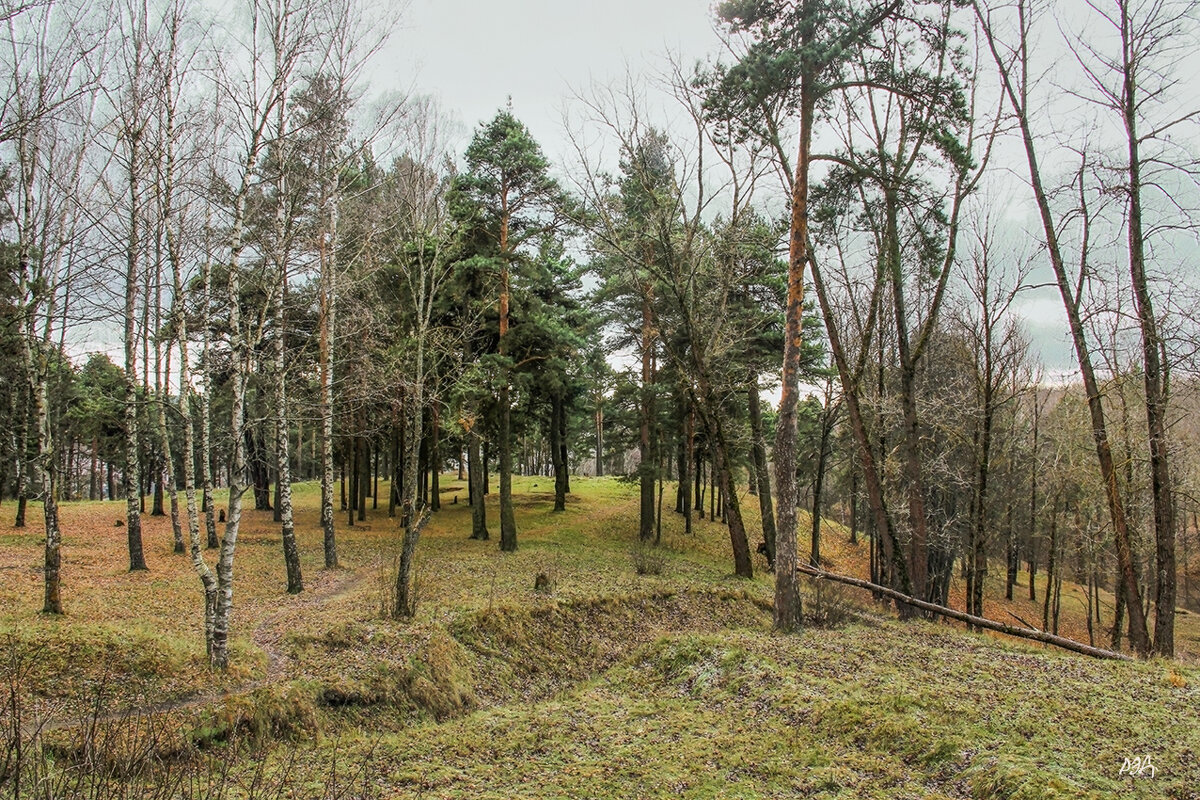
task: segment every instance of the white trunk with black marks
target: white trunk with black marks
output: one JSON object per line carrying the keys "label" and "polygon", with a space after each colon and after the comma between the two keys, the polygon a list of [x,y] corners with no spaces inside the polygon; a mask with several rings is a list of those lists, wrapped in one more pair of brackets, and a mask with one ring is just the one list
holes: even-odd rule
{"label": "white trunk with black marks", "polygon": [[[177,333],[181,356],[179,410],[183,423],[183,469],[185,504],[189,546],[193,568],[201,582],[204,594],[204,610],[206,651],[211,659],[215,619],[217,580],[203,556],[196,488],[194,434],[191,423],[190,372],[186,319],[186,315],[177,312],[178,325]],[[177,307],[182,304],[182,281],[178,262],[174,261],[174,280],[176,289]]]}
{"label": "white trunk with black marks", "polygon": [[201,479],[204,499],[203,506],[205,518],[206,546],[210,549],[216,549],[219,545],[216,531],[211,442],[211,398],[212,380],[210,363],[211,355],[210,351],[209,314],[212,294],[211,289],[211,254],[206,248],[205,259],[202,269],[202,278],[204,297],[201,318],[202,333],[201,354],[201,382],[203,389],[200,399],[200,445]]}
{"label": "white trunk with black marks", "polygon": [[128,237],[126,244],[126,257],[124,321],[125,389],[124,417],[125,459],[123,470],[123,484],[126,503],[126,520],[130,570],[146,570],[146,565],[142,548],[141,525],[141,500],[138,419],[137,369],[137,309],[136,305],[139,275],[140,189],[137,171],[140,151],[136,133],[130,140],[129,193],[130,204]]}
{"label": "white trunk with black marks", "polygon": [[298,548],[295,535],[291,487],[289,437],[287,406],[284,330],[283,298],[286,292],[286,271],[281,270],[281,294],[275,309],[275,386],[274,397],[276,420],[275,426],[277,466],[278,508],[281,520],[282,539],[287,575],[287,592],[294,594],[304,590]]}
{"label": "white trunk with black marks", "polygon": [[332,569],[339,565],[337,553],[334,506],[333,410],[333,342],[336,318],[336,273],[335,254],[337,214],[335,202],[330,217],[330,230],[326,239],[322,239],[321,268],[321,302],[322,306],[320,344],[320,400],[322,465],[321,476],[321,523],[323,532],[325,568]]}
{"label": "white trunk with black marks", "polygon": [[[233,597],[233,561],[240,524],[243,496],[247,487],[245,444],[245,404],[248,361],[251,354],[240,312],[240,255],[243,245],[247,183],[243,183],[234,203],[234,215],[230,244],[228,295],[230,338],[230,364],[231,408],[230,413],[231,449],[229,465],[229,493],[226,524],[220,547],[217,565],[217,591],[211,662],[217,669],[226,669],[229,663],[228,644]],[[253,161],[245,165],[245,175],[250,175]]]}
{"label": "white trunk with black marks", "polygon": [[[52,300],[39,295],[38,269],[33,264],[33,232],[35,223],[33,182],[37,153],[36,133],[29,137],[21,136],[18,145],[21,214],[18,235],[18,298],[24,307],[17,317],[17,334],[21,345],[34,429],[35,456],[21,473],[21,481],[32,471],[35,487],[43,504],[45,532],[44,563],[44,596],[43,613],[62,614],[60,589],[61,539],[55,490],[53,445],[47,388],[47,351],[50,335],[49,316],[51,312],[47,310],[46,342],[38,342],[36,330],[39,310],[52,308]],[[22,450],[29,446],[24,440]],[[26,483],[23,495],[29,491]]]}
{"label": "white trunk with black marks", "polygon": [[58,516],[52,432],[49,414],[47,379],[48,368],[45,351],[48,342],[34,350],[34,331],[28,331],[22,338],[24,345],[35,430],[36,454],[32,464],[36,480],[35,487],[43,505],[45,532],[44,565],[44,598],[43,613],[63,614],[60,590],[61,547],[61,533]]}
{"label": "white trunk with black marks", "polygon": [[[180,354],[180,383],[178,409],[182,425],[182,460],[186,523],[192,566],[201,583],[204,601],[204,632],[207,656],[211,659],[216,605],[217,580],[203,556],[195,470],[195,436],[192,423],[191,404],[191,367],[183,275],[178,235],[175,229],[174,202],[174,120],[173,83],[167,82],[167,111],[166,156],[164,165],[163,222],[172,274],[173,308],[176,341]],[[201,324],[207,328],[207,311],[201,317]],[[204,302],[207,309],[207,275]],[[207,351],[207,332],[204,345]],[[207,450],[207,439],[203,449]],[[207,451],[204,457],[207,464]]]}
{"label": "white trunk with black marks", "polygon": [[62,540],[58,515],[52,433],[48,410],[49,404],[47,393],[47,367],[44,354],[36,359],[35,375],[33,388],[34,408],[37,430],[37,460],[38,488],[43,505],[45,531],[44,574],[44,600],[43,613],[63,614],[60,591],[61,545]]}
{"label": "white trunk with black marks", "polygon": [[[279,149],[276,181],[275,254],[278,277],[278,297],[274,309],[274,360],[275,388],[274,392],[277,482],[277,511],[281,527],[288,593],[295,594],[303,591],[303,581],[298,548],[295,535],[291,488],[289,427],[287,408],[286,336],[284,306],[287,296],[290,245],[288,239],[285,209],[287,187],[285,126],[287,114],[287,104],[284,96],[277,107],[276,130],[280,140],[276,145]],[[277,61],[276,71],[281,70]]]}

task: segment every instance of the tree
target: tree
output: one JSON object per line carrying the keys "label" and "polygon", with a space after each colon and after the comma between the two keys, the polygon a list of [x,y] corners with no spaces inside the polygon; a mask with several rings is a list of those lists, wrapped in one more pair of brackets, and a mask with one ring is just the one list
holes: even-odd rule
{"label": "tree", "polygon": [[[114,148],[120,179],[124,184],[125,227],[122,237],[124,244],[124,364],[126,384],[125,399],[125,458],[122,471],[126,506],[126,522],[130,567],[130,571],[147,570],[142,541],[139,431],[138,350],[138,303],[139,289],[146,278],[144,259],[145,207],[149,166],[147,141],[150,131],[152,109],[149,64],[156,43],[151,39],[149,10],[130,3],[120,11],[119,23],[125,37],[120,53],[121,84],[116,112],[116,123],[119,129],[118,140]],[[150,337],[150,331],[144,330],[141,336]]]}
{"label": "tree", "polygon": [[[17,443],[18,481],[23,485],[29,472],[42,503],[45,529],[43,612],[50,614],[63,613],[60,582],[62,538],[58,513],[58,477],[50,392],[51,372],[62,358],[62,338],[55,344],[56,325],[66,326],[65,309],[80,240],[81,204],[91,194],[84,173],[88,149],[95,134],[93,123],[96,96],[95,67],[86,29],[87,11],[80,7],[64,6],[61,20],[51,7],[30,7],[7,18],[11,49],[8,64],[11,81],[0,128],[15,152],[15,175],[6,191],[6,220],[16,228],[15,259],[15,334],[21,349],[20,365],[27,416],[18,423],[21,433]],[[17,524],[23,525],[23,504],[19,502]],[[33,448],[25,437],[32,432]]]}
{"label": "tree", "polygon": [[[417,485],[420,478],[419,462],[427,404],[427,388],[440,356],[448,349],[445,332],[436,330],[439,321],[436,316],[453,269],[446,253],[451,234],[446,194],[450,186],[441,117],[437,108],[426,103],[414,109],[409,149],[396,161],[384,184],[385,203],[395,225],[396,240],[392,246],[392,257],[399,284],[398,305],[403,308],[401,332],[406,364],[402,465],[402,513],[404,535],[395,586],[395,615],[411,618],[416,612],[416,594],[414,584],[414,562],[423,519],[417,506]],[[439,469],[434,453],[433,470]],[[432,403],[441,402],[434,395]]]}
{"label": "tree", "polygon": [[[1026,357],[1026,345],[1011,312],[1028,275],[1028,262],[1014,257],[1015,264],[1007,264],[1005,255],[998,253],[991,219],[975,219],[969,265],[961,267],[967,298],[958,326],[971,345],[974,368],[974,402],[977,421],[972,432],[974,485],[971,502],[972,516],[968,546],[963,556],[967,563],[967,613],[984,616],[984,585],[988,569],[990,481],[994,482],[994,439],[1000,414],[1028,386],[1018,385],[1016,378]],[[1007,562],[1014,562],[1010,544]],[[1007,594],[1011,600],[1011,581]]]}
{"label": "tree", "polygon": [[1089,269],[1088,259],[1093,219],[1086,206],[1085,168],[1081,167],[1074,182],[1082,205],[1071,214],[1080,220],[1081,264],[1078,276],[1069,272],[1060,233],[1061,226],[1055,215],[1043,175],[1030,107],[1032,91],[1036,88],[1030,76],[1030,38],[1034,23],[1039,16],[1027,0],[1017,0],[1015,28],[1012,41],[1004,41],[1000,27],[1002,20],[984,2],[974,2],[973,6],[985,42],[993,59],[1008,108],[1019,130],[1025,153],[1030,184],[1038,210],[1048,257],[1065,310],[1089,408],[1095,449],[1113,531],[1121,577],[1119,591],[1123,594],[1129,614],[1131,645],[1140,654],[1149,653],[1151,646],[1141,601],[1125,504],[1121,496],[1100,386],[1093,363],[1092,348],[1087,338],[1081,304]]}
{"label": "tree", "polygon": [[1182,50],[1194,42],[1195,3],[1176,1],[1142,3],[1126,0],[1088,4],[1111,36],[1078,37],[1071,45],[1092,88],[1093,102],[1119,119],[1123,134],[1123,163],[1113,169],[1112,190],[1124,195],[1126,257],[1140,337],[1156,552],[1154,652],[1165,657],[1173,656],[1177,571],[1175,551],[1176,527],[1168,422],[1170,363],[1161,322],[1154,308],[1164,299],[1156,296],[1152,247],[1168,236],[1171,229],[1190,224],[1172,197],[1171,178],[1183,176],[1196,165],[1195,156],[1171,141],[1174,133],[1200,119],[1200,107],[1178,108],[1183,80],[1176,71],[1182,64]]}
{"label": "tree", "polygon": [[466,151],[467,171],[455,177],[451,205],[459,224],[477,229],[484,237],[498,275],[499,431],[499,460],[501,551],[514,551],[517,547],[517,533],[512,501],[511,371],[514,365],[510,357],[510,310],[512,273],[525,263],[529,255],[527,249],[544,234],[560,226],[560,211],[565,199],[559,185],[549,174],[549,163],[525,126],[506,108],[478,129]]}
{"label": "tree", "polygon": [[[775,629],[790,633],[801,626],[801,605],[796,573],[796,418],[799,390],[804,292],[803,275],[808,262],[809,216],[808,203],[813,129],[819,102],[834,91],[845,63],[872,37],[874,29],[901,6],[893,0],[858,11],[841,2],[806,0],[797,4],[736,0],[722,4],[718,13],[731,33],[751,37],[736,65],[724,72],[709,105],[724,109],[723,119],[745,121],[745,127],[733,126],[731,133],[745,137],[757,136],[771,145],[790,191],[788,282],[781,396],[774,451],[777,503]],[[794,164],[785,154],[780,125],[782,117],[791,111],[799,115],[799,137]]]}
{"label": "tree", "polygon": [[[226,522],[216,566],[217,592],[212,638],[211,661],[217,669],[227,669],[229,661],[228,646],[230,615],[233,600],[234,558],[242,512],[242,501],[246,488],[246,391],[255,350],[262,333],[262,323],[242,312],[243,256],[246,247],[247,205],[252,189],[260,177],[260,159],[269,144],[272,121],[294,74],[300,69],[313,44],[307,22],[312,7],[287,0],[268,6],[255,4],[253,11],[253,36],[248,44],[250,81],[228,80],[227,87],[232,93],[242,127],[234,131],[234,157],[230,179],[230,203],[226,251],[230,405],[229,495]],[[267,73],[264,85],[259,83],[260,71]],[[259,317],[265,316],[266,308],[257,309]]]}

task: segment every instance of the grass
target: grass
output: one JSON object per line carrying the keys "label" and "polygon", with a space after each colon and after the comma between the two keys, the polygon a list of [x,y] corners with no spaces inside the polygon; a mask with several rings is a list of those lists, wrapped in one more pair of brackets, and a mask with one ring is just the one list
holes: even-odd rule
{"label": "grass", "polygon": [[[618,666],[575,690],[530,707],[512,704],[488,709],[452,723],[411,728],[372,744],[382,777],[403,796],[447,797],[708,796],[753,797],[1194,797],[1196,732],[1190,716],[1195,694],[1163,693],[1157,667],[1142,665],[1118,677],[1109,666],[1067,656],[998,652],[990,642],[922,625],[916,632],[889,624],[871,628],[858,625],[839,632],[815,632],[784,640],[748,631],[676,635],[645,645]],[[1159,777],[1140,783],[1117,776],[1124,757],[1132,750],[1155,753]],[[1063,693],[1063,671],[1091,686],[1086,694]]]}
{"label": "grass", "polygon": [[[322,571],[316,486],[297,486],[297,522],[307,591],[288,597],[277,528],[267,512],[247,512],[237,552],[233,672],[216,676],[205,667],[199,584],[186,558],[172,553],[169,521],[146,517],[147,573],[126,573],[121,503],[64,503],[64,619],[40,616],[40,539],[35,529],[0,533],[0,646],[22,657],[21,685],[35,711],[65,716],[84,713],[100,694],[102,708],[139,708],[189,697],[194,700],[168,712],[175,748],[220,748],[247,738],[260,750],[231,773],[246,784],[265,763],[295,796],[327,795],[332,763],[357,778],[360,795],[396,797],[542,797],[1199,798],[1200,672],[1186,662],[1103,663],[931,623],[898,623],[872,610],[850,625],[781,638],[770,633],[771,582],[760,559],[753,581],[734,578],[726,528],[701,520],[690,538],[674,513],[663,517],[664,546],[653,551],[657,574],[639,574],[630,547],[636,536],[636,488],[613,480],[575,478],[567,511],[554,514],[549,478],[516,478],[519,551],[500,554],[493,494],[489,499],[493,540],[472,542],[463,486],[447,477],[440,511],[422,535],[417,570],[419,605],[416,619],[398,623],[379,615],[401,534],[383,507],[352,528],[338,515],[341,570]],[[865,575],[866,545],[848,545],[845,529],[829,521],[821,545],[828,568]],[[1035,614],[1019,600],[1007,606],[998,583],[989,585],[988,614]],[[1119,775],[1126,757],[1151,756],[1156,778]],[[1083,613],[1065,601],[1063,631],[1077,636]],[[1180,617],[1180,642],[1195,641],[1194,617]],[[551,579],[551,592],[534,589],[539,573]],[[757,521],[753,502],[744,502],[751,531]]]}

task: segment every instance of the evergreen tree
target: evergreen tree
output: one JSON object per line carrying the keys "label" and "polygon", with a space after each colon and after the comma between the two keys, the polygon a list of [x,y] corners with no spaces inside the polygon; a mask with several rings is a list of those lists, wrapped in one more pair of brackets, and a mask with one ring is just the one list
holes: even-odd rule
{"label": "evergreen tree", "polygon": [[559,227],[565,199],[562,190],[549,173],[549,163],[526,127],[507,108],[479,128],[466,152],[467,171],[456,177],[451,203],[459,223],[482,232],[485,250],[479,254],[489,259],[498,277],[498,364],[499,460],[501,551],[514,551],[517,547],[517,534],[510,484],[513,470],[511,396],[513,364],[510,330],[513,274],[524,269],[530,260],[532,247],[544,234]]}

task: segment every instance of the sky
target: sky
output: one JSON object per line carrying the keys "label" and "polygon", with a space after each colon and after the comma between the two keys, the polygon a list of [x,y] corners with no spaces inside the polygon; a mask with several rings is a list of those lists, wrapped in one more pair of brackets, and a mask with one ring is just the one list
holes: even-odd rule
{"label": "sky", "polygon": [[510,0],[501,3],[476,0],[411,0],[400,31],[380,57],[385,70],[410,75],[416,91],[436,95],[447,110],[459,118],[468,134],[480,122],[490,118],[512,97],[513,109],[552,159],[564,160],[570,150],[561,115],[574,90],[585,90],[594,80],[604,83],[621,80],[628,70],[638,74],[663,63],[665,52],[679,52],[689,63],[719,49],[708,0],[608,0],[604,2],[581,2],[570,0]]}

